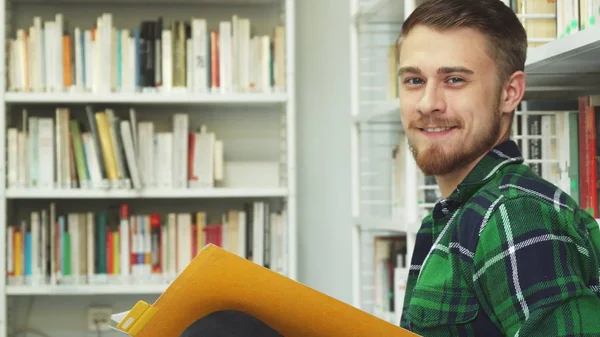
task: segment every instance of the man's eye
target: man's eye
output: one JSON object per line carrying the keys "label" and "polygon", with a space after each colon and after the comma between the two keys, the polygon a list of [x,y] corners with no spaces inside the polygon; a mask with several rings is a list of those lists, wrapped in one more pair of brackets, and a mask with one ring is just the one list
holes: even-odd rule
{"label": "man's eye", "polygon": [[405,83],[413,85],[422,84],[422,80],[418,78],[408,78],[403,82]]}
{"label": "man's eye", "polygon": [[448,80],[449,81],[452,83],[458,83],[463,82],[463,79],[457,77],[453,77]]}

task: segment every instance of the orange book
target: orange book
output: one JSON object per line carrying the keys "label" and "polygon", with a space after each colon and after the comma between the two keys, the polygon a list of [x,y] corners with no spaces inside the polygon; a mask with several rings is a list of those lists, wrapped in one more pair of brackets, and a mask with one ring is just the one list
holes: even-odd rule
{"label": "orange book", "polygon": [[72,84],[71,67],[71,57],[72,53],[71,48],[71,39],[69,35],[63,35],[63,84],[65,88],[69,88]]}
{"label": "orange book", "polygon": [[113,320],[118,323],[115,328],[134,337],[178,337],[194,322],[212,313],[225,310],[237,310],[254,317],[286,337],[300,337],[304,336],[319,337],[341,336],[348,337],[383,336],[389,337],[402,336],[418,336],[411,332],[378,318],[350,305],[326,295],[293,280],[214,245],[206,245],[153,305],[140,300],[129,312],[113,315]]}

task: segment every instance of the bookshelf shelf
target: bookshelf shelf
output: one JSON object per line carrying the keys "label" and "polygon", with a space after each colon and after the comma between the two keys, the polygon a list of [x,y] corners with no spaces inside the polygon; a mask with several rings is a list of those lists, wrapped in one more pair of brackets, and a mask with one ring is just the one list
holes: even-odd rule
{"label": "bookshelf shelf", "polygon": [[[82,4],[117,5],[130,4],[137,5],[135,4],[144,5],[163,5],[166,3],[161,0],[125,0],[127,1],[119,0],[49,0],[13,0],[12,3],[17,4]],[[208,4],[209,5],[215,4],[220,5],[269,5],[278,3],[278,0],[175,0],[168,3],[172,5]]]}
{"label": "bookshelf shelf", "polygon": [[147,189],[139,191],[131,189],[115,190],[97,190],[75,189],[47,189],[43,190],[35,189],[8,189],[6,192],[6,198],[11,199],[131,199],[135,198],[154,199],[160,198],[171,199],[215,198],[268,197],[286,197],[289,191],[285,188],[214,188],[210,189]]}
{"label": "bookshelf shelf", "polygon": [[554,96],[561,93],[573,97],[580,95],[593,94],[598,92],[597,88],[600,86],[600,60],[598,56],[600,45],[600,26],[596,25],[561,38],[547,43],[541,46],[529,49],[525,69],[527,76],[527,98],[542,96]]}
{"label": "bookshelf shelf", "polygon": [[30,93],[8,92],[5,95],[5,102],[10,103],[47,104],[86,103],[115,103],[148,104],[229,104],[233,105],[240,104],[281,104],[287,102],[287,95],[284,93],[262,94],[258,93],[240,94],[232,94],[172,93],[108,93],[104,94],[84,93]]}
{"label": "bookshelf shelf", "polygon": [[355,123],[364,123],[373,121],[400,122],[400,115],[399,102],[396,98],[395,100],[388,100],[374,105],[370,108],[363,112],[361,112],[353,118]]}
{"label": "bookshelf shelf", "polygon": [[6,286],[6,294],[10,296],[55,295],[130,295],[153,294],[159,294],[165,291],[168,285],[164,284],[148,285],[136,285],[77,285],[39,286]]}

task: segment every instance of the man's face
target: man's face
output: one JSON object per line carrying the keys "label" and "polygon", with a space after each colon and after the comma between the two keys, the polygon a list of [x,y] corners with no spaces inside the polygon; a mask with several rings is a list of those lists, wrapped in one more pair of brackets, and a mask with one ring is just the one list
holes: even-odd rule
{"label": "man's face", "polygon": [[500,102],[500,89],[498,85],[496,64],[484,48],[486,41],[484,36],[475,30],[467,28],[439,31],[423,26],[416,26],[404,39],[401,46],[399,62],[400,76],[400,103],[402,120],[412,152],[419,167],[427,175],[444,175],[455,171],[467,165],[489,150],[497,141],[500,131],[501,114],[499,106]]}

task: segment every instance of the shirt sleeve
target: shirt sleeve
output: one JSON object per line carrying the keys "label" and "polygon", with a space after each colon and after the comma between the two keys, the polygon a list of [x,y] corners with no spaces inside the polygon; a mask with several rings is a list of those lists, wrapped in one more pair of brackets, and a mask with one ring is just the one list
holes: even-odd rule
{"label": "shirt sleeve", "polygon": [[474,257],[473,287],[479,298],[482,308],[507,336],[600,336],[600,294],[599,283],[600,237],[598,225],[591,217],[582,211],[563,204],[548,202],[535,197],[526,196],[507,200],[494,211],[482,230]]}

